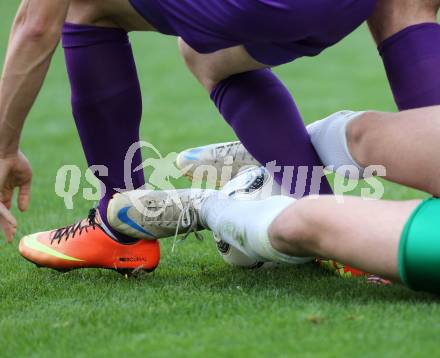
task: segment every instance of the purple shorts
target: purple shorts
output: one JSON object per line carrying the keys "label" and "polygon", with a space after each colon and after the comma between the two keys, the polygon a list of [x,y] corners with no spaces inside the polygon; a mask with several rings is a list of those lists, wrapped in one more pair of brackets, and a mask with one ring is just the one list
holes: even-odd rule
{"label": "purple shorts", "polygon": [[201,53],[210,53],[222,49],[239,45],[244,45],[251,56],[259,62],[273,66],[287,63],[304,56],[316,56],[325,49],[337,43],[357,28],[372,14],[377,0],[129,0],[134,8],[152,25],[161,33],[182,37],[192,48]]}

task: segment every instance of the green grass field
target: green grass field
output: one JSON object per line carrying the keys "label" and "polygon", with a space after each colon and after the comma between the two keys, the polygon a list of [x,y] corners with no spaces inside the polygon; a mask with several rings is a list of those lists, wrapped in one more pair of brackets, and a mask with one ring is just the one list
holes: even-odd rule
{"label": "green grass field", "polygon": [[[99,270],[79,271],[63,274],[36,268],[18,255],[17,239],[13,245],[0,244],[0,357],[116,357],[126,355],[135,357],[202,356],[279,356],[372,357],[439,356],[438,340],[440,307],[436,298],[426,294],[414,293],[400,286],[385,287],[368,285],[364,280],[343,280],[322,271],[315,266],[291,267],[259,271],[246,271],[230,268],[217,256],[213,242],[189,240],[172,255],[170,242],[164,242],[162,263],[155,273],[136,279],[127,279],[113,272]],[[178,55],[175,39],[152,34],[137,34],[132,36],[143,88],[144,106],[143,137],[165,153],[207,143],[234,139],[234,134],[222,120],[206,95],[184,67]],[[68,163],[86,167],[70,111],[68,86],[62,52],[58,51],[45,86],[28,120],[22,141],[22,148],[33,165],[34,175],[32,204],[29,213],[21,214],[14,210],[19,220],[18,238],[25,234],[58,227],[85,216],[91,204],[77,195],[73,211],[65,210],[62,199],[55,195],[54,184],[58,168]],[[381,63],[366,28],[362,28],[342,43],[318,58],[302,60],[277,70],[294,94],[307,123],[343,108],[395,110]],[[4,57],[9,30],[18,0],[0,1],[0,58]],[[418,192],[387,184],[386,197],[396,199],[420,197]]]}

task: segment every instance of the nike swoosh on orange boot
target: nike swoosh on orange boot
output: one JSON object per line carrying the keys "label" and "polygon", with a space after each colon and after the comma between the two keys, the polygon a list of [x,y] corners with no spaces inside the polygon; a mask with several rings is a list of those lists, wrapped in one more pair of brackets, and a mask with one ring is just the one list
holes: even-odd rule
{"label": "nike swoosh on orange boot", "polygon": [[100,223],[99,215],[96,210],[92,209],[87,219],[72,225],[56,230],[33,234],[25,237],[20,241],[19,248],[20,253],[24,258],[38,266],[63,271],[82,268],[98,268],[111,269],[123,273],[128,273],[134,271],[152,271],[157,268],[160,260],[160,247],[158,241],[146,241],[142,240],[132,244],[122,244],[112,239],[104,230]]}

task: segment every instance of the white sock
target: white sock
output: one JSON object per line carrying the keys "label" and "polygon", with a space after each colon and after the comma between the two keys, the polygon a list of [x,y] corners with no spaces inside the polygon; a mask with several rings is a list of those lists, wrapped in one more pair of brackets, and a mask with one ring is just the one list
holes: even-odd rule
{"label": "white sock", "polygon": [[275,262],[295,264],[302,264],[311,261],[311,258],[297,257],[293,257],[282,253],[274,249],[271,244],[268,232],[270,226],[277,216],[296,200],[285,196],[274,196],[265,200],[255,201],[238,200],[231,198],[226,198],[219,193],[213,195],[204,202],[200,211],[200,216],[203,224],[211,230],[224,241],[236,248],[246,255],[259,261],[266,262]]}
{"label": "white sock", "polygon": [[331,168],[335,171],[339,168],[345,166],[353,166],[359,170],[359,176],[354,177],[351,171],[344,174],[350,173],[350,179],[358,179],[364,177],[364,168],[359,165],[353,158],[349,151],[347,140],[347,126],[352,120],[357,118],[366,112],[340,111],[322,120],[315,122],[307,127],[312,143],[325,167]]}

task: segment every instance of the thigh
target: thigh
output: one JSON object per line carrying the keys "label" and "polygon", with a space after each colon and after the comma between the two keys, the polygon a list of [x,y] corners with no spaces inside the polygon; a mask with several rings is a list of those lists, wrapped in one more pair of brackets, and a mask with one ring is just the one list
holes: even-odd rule
{"label": "thigh", "polygon": [[99,26],[118,27],[128,31],[154,31],[154,27],[150,24],[134,9],[129,0],[72,0],[67,19],[67,21],[72,23],[94,25]]}

